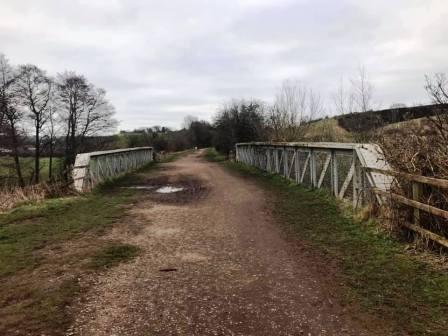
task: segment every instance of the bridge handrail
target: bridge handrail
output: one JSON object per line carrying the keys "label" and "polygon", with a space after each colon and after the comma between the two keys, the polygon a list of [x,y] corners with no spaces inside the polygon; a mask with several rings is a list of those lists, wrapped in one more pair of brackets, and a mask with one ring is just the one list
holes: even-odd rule
{"label": "bridge handrail", "polygon": [[[252,142],[250,143],[237,143],[236,148],[236,160],[255,166],[264,170],[277,173],[294,180],[299,184],[304,184],[314,188],[326,187],[324,182],[328,174],[332,185],[326,185],[337,198],[352,198],[354,207],[361,205],[367,188],[374,188],[385,191],[389,189],[394,177],[383,173],[378,170],[390,170],[388,165],[379,146],[372,144],[320,142]],[[316,162],[318,154],[325,154],[320,165]],[[339,169],[341,164],[350,167],[341,175],[342,169]],[[383,200],[380,195],[375,195],[380,204]],[[353,191],[348,193],[348,186],[353,185]],[[379,171],[368,171],[364,168],[373,168]],[[344,158],[346,162],[339,161],[338,157]],[[298,155],[298,153],[305,153],[305,155]],[[295,154],[287,154],[292,152]],[[304,178],[308,175],[308,179]]]}
{"label": "bridge handrail", "polygon": [[[405,223],[404,226],[438,243],[443,246],[448,247],[448,240],[443,237],[420,226],[420,210],[442,218],[448,219],[448,211],[420,202],[421,185],[424,184],[440,188],[448,188],[448,181],[434,178],[393,171],[387,163],[379,146],[372,144],[322,143],[308,143],[304,142],[286,143],[253,142],[255,143],[237,143],[236,148],[236,160],[270,172],[280,174],[287,178],[292,179],[299,184],[304,184],[314,188],[322,188],[325,176],[329,173],[331,184],[328,189],[338,198],[352,199],[354,207],[358,207],[376,199],[380,205],[389,199],[413,208],[413,223]],[[412,200],[406,197],[393,192],[391,187],[396,178],[402,178],[412,182]],[[340,166],[341,162],[339,157],[352,155],[349,169],[341,176]],[[316,162],[317,153],[324,153],[320,171]],[[353,187],[352,193],[347,193],[350,183]],[[344,183],[340,184],[340,177],[344,177]],[[308,171],[308,183],[304,177]],[[298,155],[303,152],[306,155]],[[369,200],[367,195],[372,196]]]}
{"label": "bridge handrail", "polygon": [[131,148],[83,153],[77,155],[72,173],[75,189],[81,192],[87,191],[91,189],[96,185],[104,181],[118,176],[136,169],[152,161],[153,161],[153,147],[137,147]]}

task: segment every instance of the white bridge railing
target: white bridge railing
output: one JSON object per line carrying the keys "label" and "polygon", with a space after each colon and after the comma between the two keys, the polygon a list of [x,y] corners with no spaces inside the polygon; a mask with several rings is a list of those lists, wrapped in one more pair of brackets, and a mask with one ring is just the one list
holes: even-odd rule
{"label": "white bridge railing", "polygon": [[73,177],[75,189],[82,192],[90,190],[96,185],[104,181],[134,170],[143,166],[153,160],[153,147],[140,147],[133,148],[85,153],[77,155],[73,171]]}
{"label": "white bridge railing", "polygon": [[393,180],[391,176],[374,172],[365,168],[374,168],[388,170],[389,166],[384,159],[380,148],[373,144],[322,143],[310,143],[300,142],[296,143],[240,143],[236,145],[236,161],[257,167],[268,172],[279,174],[306,187],[326,189],[338,198],[352,200],[354,208],[366,203],[367,197],[376,198],[381,204],[382,200],[376,193],[369,192],[375,188],[381,190],[388,191]]}

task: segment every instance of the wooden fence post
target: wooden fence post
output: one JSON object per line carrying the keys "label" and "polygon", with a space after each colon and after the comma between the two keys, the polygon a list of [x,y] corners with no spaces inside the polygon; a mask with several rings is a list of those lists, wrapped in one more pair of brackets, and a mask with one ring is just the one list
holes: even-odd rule
{"label": "wooden fence post", "polygon": [[[415,201],[420,202],[421,192],[421,184],[417,182],[413,181],[412,184],[412,199]],[[414,224],[418,226],[420,226],[420,210],[414,207],[413,212]]]}

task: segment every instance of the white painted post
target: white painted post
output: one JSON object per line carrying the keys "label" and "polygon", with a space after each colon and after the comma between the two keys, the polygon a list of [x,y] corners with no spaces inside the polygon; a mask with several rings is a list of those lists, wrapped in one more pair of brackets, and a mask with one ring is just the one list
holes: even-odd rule
{"label": "white painted post", "polygon": [[316,154],[314,150],[312,149],[311,148],[310,155],[310,169],[311,185],[313,188],[317,187],[317,175],[316,168],[317,170],[316,159]]}
{"label": "white painted post", "polygon": [[284,148],[283,146],[283,175],[286,179],[288,172],[288,153],[285,146]]}
{"label": "white painted post", "polygon": [[278,149],[274,149],[275,157],[275,173],[277,173],[278,174],[280,170],[279,164]]}
{"label": "white painted post", "polygon": [[338,186],[339,188],[338,171],[338,167],[336,151],[333,148],[331,151],[331,183],[333,195],[337,197],[339,193]]}
{"label": "white painted post", "polygon": [[295,152],[295,179],[297,184],[301,183],[300,182],[300,162],[299,153],[300,153],[298,149],[296,147]]}

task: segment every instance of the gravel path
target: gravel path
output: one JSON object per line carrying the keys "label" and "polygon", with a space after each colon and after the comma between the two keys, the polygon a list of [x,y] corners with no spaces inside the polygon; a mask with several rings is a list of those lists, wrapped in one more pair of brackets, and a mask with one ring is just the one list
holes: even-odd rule
{"label": "gravel path", "polygon": [[190,179],[200,181],[207,191],[200,197],[176,203],[175,199],[158,201],[154,196],[143,200],[130,209],[130,217],[141,229],[132,233],[118,229],[113,233],[116,237],[143,248],[141,255],[132,262],[118,266],[98,277],[80,305],[75,323],[67,334],[84,335],[325,335],[372,335],[361,328],[359,321],[352,318],[338,305],[330,287],[322,282],[317,271],[310,266],[309,258],[283,239],[270,214],[268,199],[261,189],[249,181],[231,174],[217,164],[205,162],[197,153],[164,165],[158,175],[165,175],[173,184]]}

